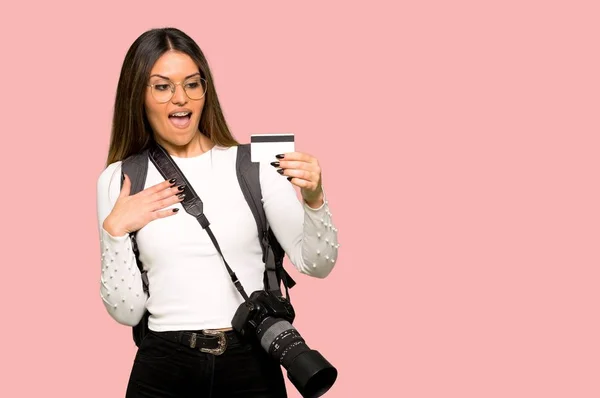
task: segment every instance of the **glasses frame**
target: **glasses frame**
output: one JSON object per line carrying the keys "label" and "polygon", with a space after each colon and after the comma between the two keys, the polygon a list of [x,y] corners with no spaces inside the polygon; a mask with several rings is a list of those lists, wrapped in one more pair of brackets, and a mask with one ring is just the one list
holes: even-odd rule
{"label": "glasses frame", "polygon": [[[168,78],[160,77],[161,79],[165,79],[169,81],[169,85],[171,93],[170,97],[165,101],[159,101],[156,97],[153,92],[155,87],[153,86],[165,84],[163,83],[147,84],[146,86],[151,87],[151,94],[155,101],[159,103],[166,103],[170,101],[173,97],[176,91],[178,85],[181,85],[187,81],[195,77],[195,75],[187,78],[182,81],[176,83]],[[184,87],[182,85],[182,88],[186,97],[193,101],[200,100],[205,97],[208,87],[207,80],[198,74],[203,82],[204,80],[204,85],[205,89],[203,94],[200,98],[196,99],[190,97]]]}

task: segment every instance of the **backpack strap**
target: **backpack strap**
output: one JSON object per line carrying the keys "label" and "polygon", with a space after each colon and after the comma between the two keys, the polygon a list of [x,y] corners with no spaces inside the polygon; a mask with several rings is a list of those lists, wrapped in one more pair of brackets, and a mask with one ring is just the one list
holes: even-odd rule
{"label": "backpack strap", "polygon": [[[143,190],[145,183],[148,170],[148,151],[144,150],[123,160],[121,166],[121,189],[124,181],[124,174],[128,175],[131,184],[130,195],[133,195]],[[135,345],[139,347],[142,341],[149,332],[148,321],[150,313],[146,310],[140,322],[136,325],[132,327],[132,334]],[[137,230],[129,234],[132,242],[132,249],[135,255],[136,263],[141,274],[143,289],[145,293],[149,293],[149,283],[147,275],[139,258],[139,252],[136,239]]]}
{"label": "backpack strap", "polygon": [[[121,188],[124,181],[124,174],[128,175],[131,184],[130,195],[135,195],[144,189],[148,168],[148,150],[146,149],[123,160],[121,166]],[[148,279],[146,271],[143,270],[143,267],[139,259],[139,251],[137,245],[136,238],[137,230],[129,234],[132,241],[132,247],[136,258],[136,262],[142,277],[144,292],[148,293]]]}
{"label": "backpack strap", "polygon": [[269,226],[263,206],[262,201],[262,192],[260,182],[260,164],[255,162],[251,162],[250,144],[241,144],[237,148],[236,171],[240,187],[254,217],[256,222],[259,239],[263,255],[263,261],[266,267],[264,280],[265,284],[265,289],[269,290],[276,295],[281,296],[280,283],[282,281],[286,290],[286,295],[289,298],[288,288],[292,288],[295,284],[295,282],[283,267],[283,261],[285,253]]}
{"label": "backpack strap", "polygon": [[124,174],[127,174],[130,179],[131,183],[130,195],[135,195],[144,189],[148,168],[148,150],[146,149],[139,153],[130,156],[122,161],[121,168],[121,187],[124,181]]}

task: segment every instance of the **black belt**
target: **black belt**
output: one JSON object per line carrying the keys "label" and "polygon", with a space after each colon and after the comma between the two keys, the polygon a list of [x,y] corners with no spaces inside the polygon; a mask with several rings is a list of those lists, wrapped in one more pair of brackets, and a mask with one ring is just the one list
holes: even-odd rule
{"label": "black belt", "polygon": [[158,337],[184,345],[191,348],[197,349],[202,352],[209,353],[215,355],[220,355],[224,353],[229,342],[237,341],[238,339],[237,335],[235,331],[202,330],[200,331],[177,331],[151,332]]}

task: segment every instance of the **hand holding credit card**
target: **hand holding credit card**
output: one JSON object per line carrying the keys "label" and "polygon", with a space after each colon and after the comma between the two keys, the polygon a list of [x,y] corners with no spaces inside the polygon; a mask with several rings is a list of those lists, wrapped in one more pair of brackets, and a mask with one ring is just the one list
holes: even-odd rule
{"label": "hand holding credit card", "polygon": [[[310,207],[317,208],[323,204],[324,198],[321,181],[321,169],[318,160],[313,156],[295,150],[294,134],[288,133],[284,134],[255,134],[251,135],[251,162],[267,162],[272,166],[276,168],[278,173],[287,178],[292,184],[301,188],[302,197]],[[282,157],[277,157],[277,155],[286,155]]]}
{"label": "hand holding credit card", "polygon": [[288,133],[281,134],[255,134],[251,135],[251,162],[272,162],[276,159],[276,155],[295,151],[295,147],[294,134]]}

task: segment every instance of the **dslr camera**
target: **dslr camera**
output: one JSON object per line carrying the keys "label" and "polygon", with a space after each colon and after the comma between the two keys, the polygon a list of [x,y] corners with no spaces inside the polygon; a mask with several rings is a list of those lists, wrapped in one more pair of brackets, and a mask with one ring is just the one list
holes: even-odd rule
{"label": "dslr camera", "polygon": [[309,348],[299,333],[292,325],[295,316],[295,312],[290,302],[284,297],[276,295],[269,291],[261,290],[252,293],[246,302],[242,303],[238,308],[232,320],[232,327],[245,338],[255,338],[266,352],[286,369],[288,378],[298,390],[304,398],[314,398],[319,397],[326,393],[334,383],[337,377],[337,370],[317,351]]}

